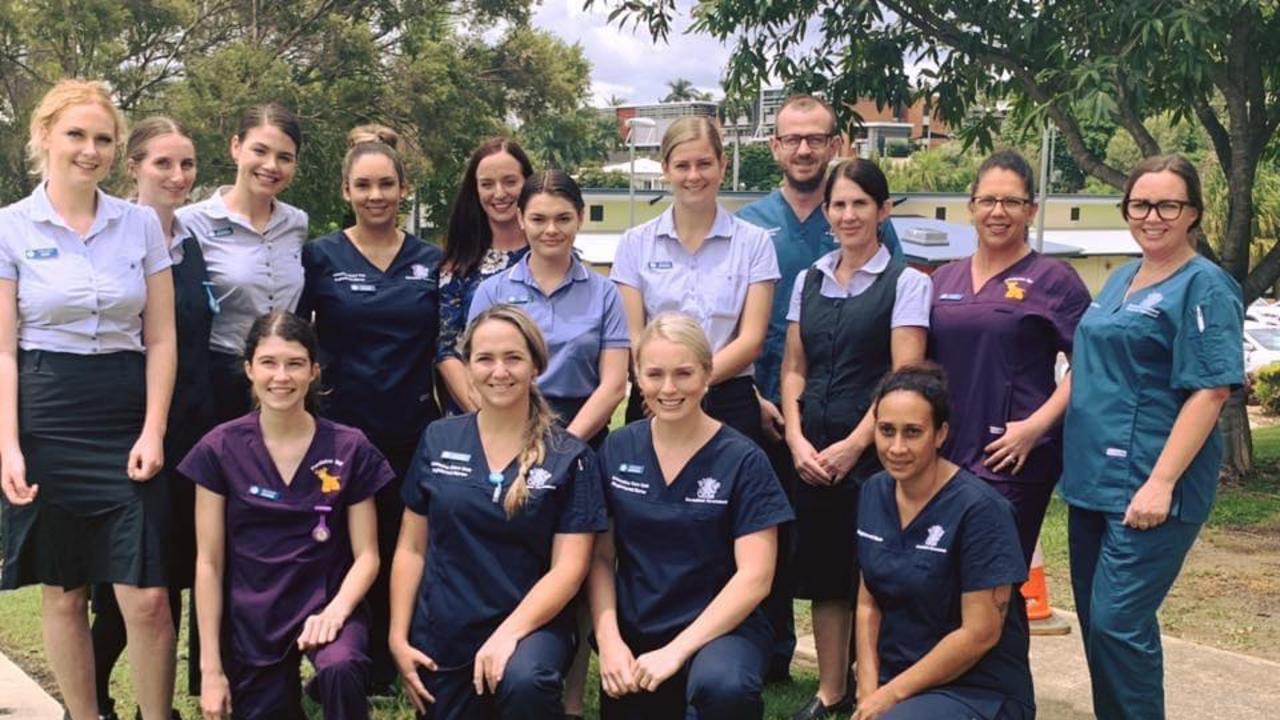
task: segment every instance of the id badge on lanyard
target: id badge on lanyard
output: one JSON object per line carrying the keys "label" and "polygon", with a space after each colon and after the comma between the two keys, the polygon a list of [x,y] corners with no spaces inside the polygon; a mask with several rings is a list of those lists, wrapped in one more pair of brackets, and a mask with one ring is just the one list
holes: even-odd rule
{"label": "id badge on lanyard", "polygon": [[326,505],[317,505],[313,508],[319,515],[318,522],[311,532],[313,539],[322,543],[327,541],[333,535],[327,525],[327,514],[333,510],[332,506]]}

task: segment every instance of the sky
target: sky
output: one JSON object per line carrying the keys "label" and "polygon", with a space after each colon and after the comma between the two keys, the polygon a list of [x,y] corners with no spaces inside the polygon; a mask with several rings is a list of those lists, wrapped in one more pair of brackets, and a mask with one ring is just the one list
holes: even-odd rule
{"label": "sky", "polygon": [[615,24],[606,23],[609,7],[595,7],[590,10],[583,10],[583,0],[544,0],[534,17],[534,24],[570,43],[580,43],[592,65],[592,105],[603,106],[609,96],[617,96],[631,103],[655,102],[669,92],[666,83],[677,78],[688,79],[699,90],[711,92],[718,98],[723,96],[720,81],[730,54],[729,49],[705,35],[682,34],[689,23],[687,9],[692,3],[681,1],[681,15],[675,23],[667,45],[650,39],[647,29],[621,29]]}

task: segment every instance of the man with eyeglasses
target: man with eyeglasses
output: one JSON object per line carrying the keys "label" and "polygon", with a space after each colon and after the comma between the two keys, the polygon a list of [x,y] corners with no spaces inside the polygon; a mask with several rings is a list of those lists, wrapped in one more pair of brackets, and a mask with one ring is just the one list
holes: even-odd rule
{"label": "man with eyeglasses", "polygon": [[[825,100],[809,95],[792,95],[785,100],[776,114],[776,135],[769,140],[773,156],[784,174],[783,185],[767,196],[740,209],[737,216],[770,232],[781,274],[775,292],[764,348],[755,365],[755,378],[760,399],[762,420],[768,440],[765,449],[789,496],[795,472],[782,435],[783,419],[778,407],[780,371],[785,341],[787,306],[796,276],[836,246],[828,221],[821,210],[823,184],[829,163],[839,154],[843,139],[837,131],[835,112]],[[779,532],[779,559],[773,591],[763,605],[776,634],[767,681],[787,681],[795,643],[788,556],[790,548],[786,532]],[[896,258],[902,251],[891,224],[887,221],[881,227],[881,241]]]}

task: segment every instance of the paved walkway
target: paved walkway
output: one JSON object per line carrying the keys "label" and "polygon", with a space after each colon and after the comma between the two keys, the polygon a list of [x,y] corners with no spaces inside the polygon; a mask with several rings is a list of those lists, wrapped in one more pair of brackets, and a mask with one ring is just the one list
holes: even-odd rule
{"label": "paved walkway", "polygon": [[60,705],[8,658],[0,653],[0,718],[11,718],[23,720],[61,720],[64,714]]}
{"label": "paved walkway", "polygon": [[[1217,649],[1166,636],[1164,642],[1167,720],[1202,720],[1216,718],[1274,718],[1280,705],[1280,663]],[[1087,720],[1093,717],[1089,679],[1075,614],[1058,610],[1058,614],[1071,622],[1072,632],[1066,635],[1032,637],[1030,654],[1037,699],[1039,720]],[[804,636],[797,645],[797,662],[810,665],[814,663],[812,636]]]}

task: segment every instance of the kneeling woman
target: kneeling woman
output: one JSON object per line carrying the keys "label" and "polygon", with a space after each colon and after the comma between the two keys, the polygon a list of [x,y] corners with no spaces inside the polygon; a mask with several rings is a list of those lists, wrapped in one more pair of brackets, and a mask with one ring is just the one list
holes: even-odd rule
{"label": "kneeling woman", "polygon": [[857,610],[857,687],[859,720],[946,720],[950,719],[1019,720],[1036,716],[1028,658],[1029,640],[1025,608],[1015,589],[1027,578],[1011,504],[985,482],[937,455],[948,431],[948,390],[940,367],[921,364],[894,371],[880,384],[875,397],[875,442],[884,471],[869,479],[861,491],[857,530],[862,577]]}
{"label": "kneeling woman", "polygon": [[554,425],[554,415],[534,383],[549,363],[547,346],[532,318],[512,305],[497,305],[476,316],[459,345],[480,406],[479,412],[435,421],[424,433],[402,490],[406,509],[392,569],[390,647],[416,709],[430,720],[562,719],[562,678],[574,654],[574,618],[569,603],[586,577],[594,536],[607,527],[595,457],[585,444]]}
{"label": "kneeling woman", "polygon": [[603,689],[601,711],[604,720],[696,717],[704,720],[762,718],[761,689],[772,631],[758,606],[768,593],[775,567],[778,525],[794,518],[786,497],[764,453],[745,436],[707,415],[702,408],[712,371],[712,353],[707,338],[695,320],[679,313],[662,313],[639,336],[636,348],[637,382],[653,419],[637,421],[608,436],[601,453],[601,466],[609,478],[605,494],[612,521],[612,530],[597,543],[589,585]]}
{"label": "kneeling woman", "polygon": [[246,371],[259,409],[215,428],[198,443],[177,469],[197,484],[196,523],[198,552],[195,585],[202,668],[201,706],[206,718],[268,718],[305,718],[300,702],[299,660],[305,652],[317,670],[307,693],[323,706],[325,718],[367,718],[368,621],[361,601],[376,576],[379,565],[373,495],[395,477],[384,458],[360,431],[315,416],[309,409],[318,383],[317,340],[310,325],[291,313],[277,311],[256,319],[246,339]]}

